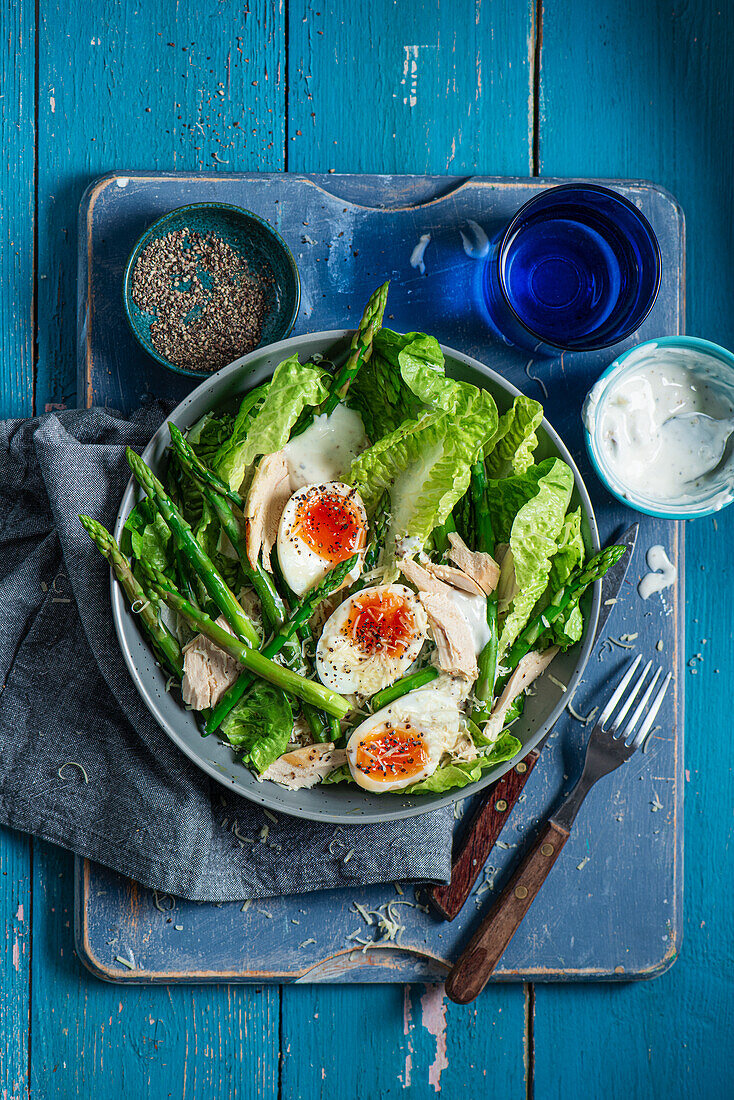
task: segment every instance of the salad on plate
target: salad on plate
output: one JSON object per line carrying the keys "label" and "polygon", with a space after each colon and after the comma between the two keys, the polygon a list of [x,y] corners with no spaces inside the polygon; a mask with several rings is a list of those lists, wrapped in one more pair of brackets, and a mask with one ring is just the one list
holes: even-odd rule
{"label": "salad on plate", "polygon": [[522,749],[512,730],[531,686],[560,651],[575,644],[583,634],[582,595],[625,551],[613,545],[587,562],[581,528],[581,509],[571,507],[575,475],[561,458],[534,459],[543,412],[541,404],[521,394],[501,416],[490,392],[447,376],[441,347],[431,335],[383,329],[387,283],[369,299],[344,363],[290,356],[276,367],[271,380],[250,390],[236,408],[212,409],[184,434],[171,422],[169,462],[163,483],[131,449],[127,460],[144,495],[128,517],[120,546],[103,526],[86,515],[80,520],[110,564],[181,705],[198,713],[202,734],[219,736],[257,777],[294,790],[319,784],[353,783],[370,792],[446,792],[466,786]]}

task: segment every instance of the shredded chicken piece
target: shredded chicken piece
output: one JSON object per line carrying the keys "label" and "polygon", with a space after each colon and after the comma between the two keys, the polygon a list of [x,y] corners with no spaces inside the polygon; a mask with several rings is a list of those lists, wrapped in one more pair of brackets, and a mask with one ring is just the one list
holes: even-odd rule
{"label": "shredded chicken piece", "polygon": [[484,596],[484,591],[473,578],[461,569],[449,565],[432,563],[425,566],[431,574],[452,587],[459,590],[473,595]]}
{"label": "shredded chicken piece", "polygon": [[[214,706],[228,688],[236,679],[242,666],[231,656],[219,648],[210,640],[199,633],[183,648],[184,662],[184,673],[182,683],[182,696],[185,703],[196,710],[202,710]],[[226,621],[221,615],[217,620],[217,625],[233,633]]]}
{"label": "shredded chicken piece", "polygon": [[519,662],[509,679],[501,695],[494,705],[489,719],[482,730],[489,740],[494,741],[500,736],[508,711],[514,700],[543,673],[559,651],[559,646],[553,646],[541,653],[533,651],[525,655]]}
{"label": "shredded chicken piece", "polygon": [[425,593],[436,595],[449,596],[451,592],[450,587],[426,568],[409,558],[404,558],[399,563],[399,568],[408,581],[414,585],[420,593]]}
{"label": "shredded chicken piece", "polygon": [[437,648],[440,668],[451,673],[464,676],[471,680],[476,679],[478,672],[473,635],[466,619],[453,600],[442,592],[421,592],[419,597],[428,615],[429,622]]}
{"label": "shredded chicken piece", "polygon": [[478,753],[471,736],[466,728],[461,728],[458,734],[455,743],[449,749],[452,758],[463,761],[470,762],[477,758]]}
{"label": "shredded chicken piece", "polygon": [[449,554],[450,559],[466,574],[475,582],[484,594],[488,595],[494,591],[497,586],[500,574],[500,567],[495,559],[488,553],[471,550],[456,532],[449,532],[448,537],[451,547]]}
{"label": "shredded chicken piece", "polygon": [[295,790],[313,787],[330,772],[346,763],[346,750],[335,748],[332,742],[305,746],[286,753],[273,762],[260,778],[274,781],[290,790]]}
{"label": "shredded chicken piece", "polygon": [[291,495],[290,479],[286,457],[283,450],[261,458],[248,493],[244,515],[247,556],[252,567],[256,568],[261,549],[264,568],[271,572],[270,555],[277,539],[278,528],[284,507]]}

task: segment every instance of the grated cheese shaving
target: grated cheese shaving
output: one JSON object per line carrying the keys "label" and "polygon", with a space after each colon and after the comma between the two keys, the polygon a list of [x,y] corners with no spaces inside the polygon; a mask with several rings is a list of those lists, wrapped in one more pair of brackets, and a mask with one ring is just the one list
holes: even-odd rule
{"label": "grated cheese shaving", "polygon": [[57,773],[60,779],[64,779],[63,773],[64,769],[70,766],[78,768],[82,774],[85,784],[89,784],[89,777],[84,767],[79,763],[75,761],[68,761],[59,768]]}

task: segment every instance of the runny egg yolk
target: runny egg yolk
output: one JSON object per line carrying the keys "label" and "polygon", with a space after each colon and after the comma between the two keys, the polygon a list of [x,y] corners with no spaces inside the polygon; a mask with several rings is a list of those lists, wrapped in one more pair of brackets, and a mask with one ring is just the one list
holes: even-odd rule
{"label": "runny egg yolk", "polygon": [[335,565],[345,560],[361,548],[364,538],[364,531],[359,511],[351,499],[323,489],[317,488],[305,495],[298,506],[293,533],[298,535],[307,546],[324,560]]}
{"label": "runny egg yolk", "polygon": [[407,600],[398,593],[373,591],[353,599],[352,608],[341,630],[363,654],[371,656],[379,652],[394,657],[401,657],[415,636],[416,630],[415,618]]}
{"label": "runny egg yolk", "polygon": [[429,754],[427,746],[423,738],[415,733],[408,727],[388,727],[388,728],[368,733],[359,742],[354,759],[354,766],[365,775],[377,781],[386,781],[398,779],[407,779],[424,771],[429,761]]}

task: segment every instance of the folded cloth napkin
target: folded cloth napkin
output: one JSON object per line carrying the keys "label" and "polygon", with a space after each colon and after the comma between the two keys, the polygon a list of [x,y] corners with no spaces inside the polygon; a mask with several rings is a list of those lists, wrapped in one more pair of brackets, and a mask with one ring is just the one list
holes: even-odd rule
{"label": "folded cloth napkin", "polygon": [[[450,808],[398,822],[341,829],[281,816],[275,824],[251,803],[224,790],[190,763],[160,730],[144,706],[122,660],[111,617],[108,567],[77,521],[86,512],[111,528],[129,475],[123,448],[142,449],[164,416],[164,406],[154,402],[127,420],[102,409],[64,411],[31,419],[0,422],[0,605],[4,622],[0,637],[0,823],[43,837],[134,878],[150,888],[193,899],[223,901],[382,881],[449,880],[453,815]],[[238,833],[257,841],[243,846],[229,829],[236,820]]]}

